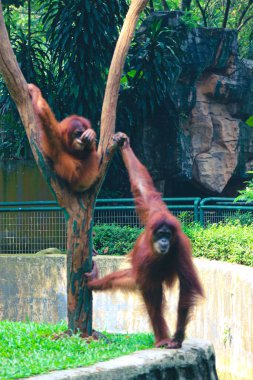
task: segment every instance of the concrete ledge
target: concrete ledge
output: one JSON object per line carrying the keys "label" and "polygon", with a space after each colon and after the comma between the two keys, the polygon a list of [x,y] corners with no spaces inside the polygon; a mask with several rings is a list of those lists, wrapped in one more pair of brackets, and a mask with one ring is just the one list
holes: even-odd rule
{"label": "concrete ledge", "polygon": [[120,380],[154,380],[158,379],[165,380],[183,380],[187,379],[202,380],[218,380],[215,367],[215,356],[213,348],[208,342],[192,339],[184,342],[182,349],[175,350],[159,349],[153,349],[140,351],[133,354],[114,359],[107,362],[102,362],[86,368],[73,369],[53,372],[49,374],[31,377],[27,380]]}

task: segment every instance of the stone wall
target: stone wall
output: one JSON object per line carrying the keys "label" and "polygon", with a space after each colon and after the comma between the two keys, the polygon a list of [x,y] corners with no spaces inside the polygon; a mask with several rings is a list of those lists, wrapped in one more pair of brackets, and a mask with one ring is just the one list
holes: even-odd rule
{"label": "stone wall", "polygon": [[[218,370],[220,379],[229,380],[253,380],[253,268],[237,265],[199,259],[195,259],[206,293],[206,299],[197,307],[187,332],[188,336],[208,340],[214,345]],[[45,322],[55,322],[66,317],[66,256],[51,253],[48,255],[0,255],[0,319],[23,320],[29,319],[34,321]],[[119,291],[113,293],[107,292],[94,294],[94,329],[116,332],[141,332],[150,331],[148,320],[142,300],[135,293],[123,293]],[[101,273],[105,274],[118,268],[122,263],[122,257],[102,257],[96,257]],[[174,330],[177,300],[177,292],[175,288],[174,292],[167,293],[167,308],[166,313],[171,330]]]}

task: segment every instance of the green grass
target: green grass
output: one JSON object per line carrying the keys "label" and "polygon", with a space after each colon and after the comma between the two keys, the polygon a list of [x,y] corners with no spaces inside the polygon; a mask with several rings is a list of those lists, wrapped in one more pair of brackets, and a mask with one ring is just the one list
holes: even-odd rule
{"label": "green grass", "polygon": [[58,339],[53,338],[66,331],[67,327],[65,323],[55,325],[18,322],[0,321],[0,380],[9,380],[28,377],[37,374],[47,373],[53,370],[72,368],[91,365],[97,362],[105,361],[113,358],[128,354],[135,351],[153,347],[154,342],[152,334],[135,334],[131,335],[115,334],[106,334],[110,342],[106,342],[106,340],[92,341],[88,343],[77,335],[70,337],[66,335],[62,336]]}

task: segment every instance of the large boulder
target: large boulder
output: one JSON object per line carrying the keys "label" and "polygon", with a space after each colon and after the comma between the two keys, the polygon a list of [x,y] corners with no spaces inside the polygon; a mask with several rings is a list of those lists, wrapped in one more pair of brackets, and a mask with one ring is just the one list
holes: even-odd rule
{"label": "large boulder", "polygon": [[189,195],[189,188],[195,189],[195,195],[216,194],[226,194],[235,195],[235,191],[229,187],[230,180],[239,178],[242,183],[245,178],[245,173],[253,168],[253,128],[246,126],[245,121],[253,112],[253,62],[240,59],[238,53],[237,34],[236,30],[205,28],[187,29],[182,27],[180,12],[161,12],[152,16],[161,18],[164,24],[178,30],[181,47],[180,60],[181,72],[172,90],[172,96],[161,108],[157,114],[156,120],[143,126],[143,131],[138,135],[142,138],[134,137],[137,152],[149,169],[156,182],[157,186],[168,195],[175,195],[175,185],[189,183],[178,195]]}

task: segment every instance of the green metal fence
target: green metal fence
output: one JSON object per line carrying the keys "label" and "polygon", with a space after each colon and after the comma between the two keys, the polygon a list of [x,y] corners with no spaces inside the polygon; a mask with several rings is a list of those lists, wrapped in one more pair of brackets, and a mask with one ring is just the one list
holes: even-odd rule
{"label": "green metal fence", "polygon": [[20,202],[16,203],[12,202],[0,203],[0,253],[34,253],[49,247],[56,247],[60,249],[66,249],[66,224],[63,212],[56,202]]}
{"label": "green metal fence", "polygon": [[[135,208],[133,199],[98,199],[96,203],[95,211],[94,216],[94,225],[103,224],[116,224],[122,226],[129,225],[127,226],[138,227],[140,226],[138,218],[135,211]],[[190,223],[198,220],[198,209],[201,198],[163,198],[164,201],[168,206],[171,212],[180,219],[183,223]]]}
{"label": "green metal fence", "polygon": [[202,199],[199,205],[199,220],[200,224],[204,227],[210,224],[229,221],[230,220],[239,220],[243,223],[253,222],[253,204],[242,202],[234,202],[234,198],[217,198],[212,197]]}
{"label": "green metal fence", "polygon": [[[55,247],[65,251],[66,247],[66,223],[62,209],[53,201],[42,201],[38,202],[12,202],[0,203],[0,252],[5,254],[10,253],[14,254],[21,253],[34,253],[49,247]],[[233,198],[206,198],[201,200],[200,198],[165,198],[164,200],[172,213],[180,219],[182,223],[187,224],[194,222],[198,222],[205,226],[209,223],[215,223],[233,218],[244,218],[248,220],[251,218],[253,211],[253,206],[240,203],[233,203]],[[139,221],[135,211],[133,199],[97,199],[94,215],[94,224],[116,224],[121,226],[125,225],[139,227]]]}

